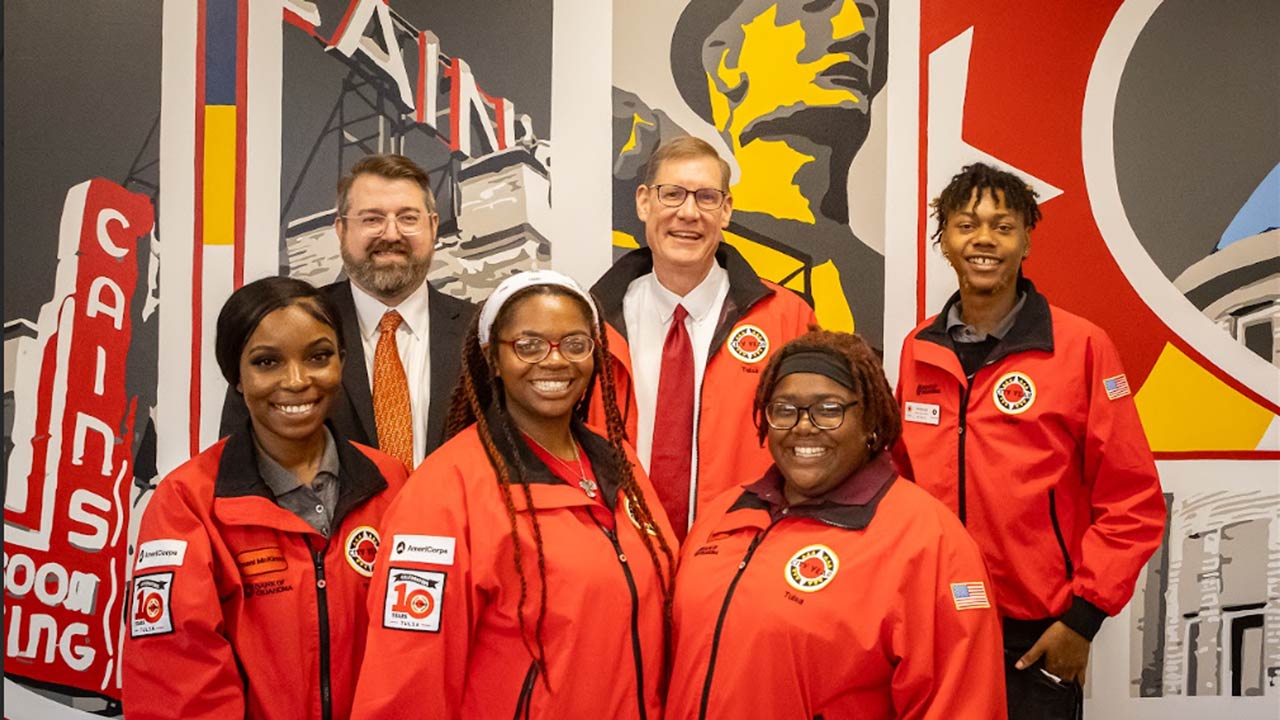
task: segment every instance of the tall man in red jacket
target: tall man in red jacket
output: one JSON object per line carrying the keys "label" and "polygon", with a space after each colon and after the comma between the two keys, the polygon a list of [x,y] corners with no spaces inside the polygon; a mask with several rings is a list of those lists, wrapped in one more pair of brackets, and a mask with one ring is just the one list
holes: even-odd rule
{"label": "tall man in red jacket", "polygon": [[[619,406],[631,439],[678,536],[682,539],[698,509],[727,488],[755,481],[773,462],[757,438],[751,412],[758,378],[772,352],[817,323],[813,310],[797,295],[760,277],[722,235],[732,213],[728,165],[706,141],[690,137],[679,137],[662,144],[649,160],[643,183],[636,190],[636,212],[645,225],[645,246],[622,257],[592,288],[607,324]],[[592,419],[603,420],[601,393],[596,391]]]}
{"label": "tall man in red jacket", "polygon": [[1141,568],[1161,541],[1166,510],[1154,462],[1118,354],[1106,333],[1091,322],[1051,305],[1021,273],[1022,260],[1031,252],[1030,233],[1041,216],[1034,191],[1017,176],[978,163],[964,168],[933,203],[942,253],[957,274],[959,287],[939,315],[920,324],[904,341],[898,389],[905,429],[897,457],[903,473],[955,510],[983,551],[1003,623],[1010,718],[1078,718],[1091,641],[1106,617],[1117,614],[1130,599]]}

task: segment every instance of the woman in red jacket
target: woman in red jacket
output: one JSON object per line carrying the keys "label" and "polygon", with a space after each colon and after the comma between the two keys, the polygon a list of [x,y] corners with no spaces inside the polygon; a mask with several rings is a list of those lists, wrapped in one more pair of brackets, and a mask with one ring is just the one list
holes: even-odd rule
{"label": "woman in red jacket", "polygon": [[[370,601],[370,638],[357,691],[355,715],[361,718],[659,718],[673,568],[671,529],[632,451],[624,444],[624,424],[613,409],[604,436],[582,424],[598,370],[605,372],[601,392],[612,394],[607,351],[593,302],[571,279],[551,271],[520,273],[501,283],[484,305],[464,346],[462,382],[454,395],[446,443],[419,466],[388,513]],[[615,409],[614,397],[605,397],[605,407]]]}
{"label": "woman in red jacket", "polygon": [[274,277],[247,284],[230,297],[219,314],[214,352],[226,380],[244,396],[251,422],[170,473],[158,486],[140,525],[132,585],[123,676],[124,706],[130,720],[181,718],[347,719],[366,630],[365,600],[379,539],[375,526],[405,477],[404,465],[382,452],[347,442],[325,423],[326,412],[341,381],[343,347],[337,312],[322,294],[304,281]]}
{"label": "woman in red jacket", "polygon": [[898,479],[887,451],[902,431],[899,413],[878,360],[861,337],[815,330],[787,344],[763,371],[753,410],[761,441],[766,439],[775,463],[760,479],[721,495],[696,521],[682,550],[674,608],[675,654],[667,718],[934,718],[986,720],[1005,717],[999,624],[988,594],[989,583],[978,549],[946,507],[912,484]]}

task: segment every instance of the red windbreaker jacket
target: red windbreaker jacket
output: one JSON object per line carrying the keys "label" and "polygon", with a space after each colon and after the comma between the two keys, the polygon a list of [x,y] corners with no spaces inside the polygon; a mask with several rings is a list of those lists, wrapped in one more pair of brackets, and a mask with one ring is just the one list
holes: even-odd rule
{"label": "red windbreaker jacket", "polygon": [[[760,374],[774,352],[818,322],[812,309],[795,293],[758,277],[734,247],[721,243],[715,259],[727,270],[730,284],[702,381],[700,413],[696,423],[698,463],[693,472],[694,497],[690,503],[696,515],[711,500],[746,477],[760,477],[772,463],[768,450],[760,445],[752,417],[753,402]],[[627,334],[623,312],[623,300],[630,282],[652,271],[652,252],[644,247],[626,254],[592,288],[604,314],[619,406],[630,439],[636,437],[638,423]],[[603,398],[598,387],[593,392],[591,423],[604,427]]]}
{"label": "red windbreaker jacket", "polygon": [[279,505],[258,472],[253,439],[247,429],[232,434],[173,471],[158,486],[140,525],[123,660],[123,704],[129,720],[253,718],[275,720],[348,718],[367,627],[366,596],[379,539],[376,528],[392,497],[405,481],[405,470],[401,462],[375,449],[349,443],[334,433],[340,462],[338,503],[334,514],[332,538],[326,539],[298,516]]}
{"label": "red windbreaker jacket", "polygon": [[682,552],[675,603],[676,654],[668,705],[667,720],[738,718],[817,718],[992,720],[1006,717],[1000,626],[987,594],[987,578],[978,549],[952,513],[916,486],[897,479],[887,455],[882,454],[845,484],[855,483],[851,497],[816,505],[781,506],[781,477],[774,468],[759,484],[728,491],[710,505],[692,530]]}
{"label": "red windbreaker jacket", "polygon": [[[527,501],[520,485],[513,478],[512,507],[508,509],[475,425],[448,441],[421,464],[387,514],[369,604],[371,626],[354,709],[356,718],[502,718],[661,718],[659,683],[663,667],[663,601],[658,574],[640,536],[642,531],[618,485],[612,449],[606,440],[578,425],[573,432],[590,460],[600,491],[596,500],[553,474],[524,443],[513,449],[500,434],[496,445],[514,467],[516,456],[526,469],[532,503],[536,509],[545,557],[547,608],[543,636],[548,678],[541,677],[530,653],[541,600],[536,547]],[[522,640],[518,608],[522,578],[516,573],[509,512],[516,513],[527,597],[524,608],[525,636]],[[660,527],[648,531],[673,536],[650,485],[632,455],[635,475]]]}
{"label": "red windbreaker jacket", "polygon": [[1117,351],[1105,333],[1088,321],[1051,305],[1024,279],[1019,289],[1029,295],[1015,323],[971,380],[966,379],[944,322],[955,295],[941,314],[919,326],[904,342],[897,392],[903,410],[904,434],[896,456],[901,471],[956,512],[980,546],[992,573],[1000,615],[1022,620],[1058,618],[1090,640],[1106,616],[1117,614],[1130,599],[1140,569],[1160,543],[1167,511],[1156,469]]}

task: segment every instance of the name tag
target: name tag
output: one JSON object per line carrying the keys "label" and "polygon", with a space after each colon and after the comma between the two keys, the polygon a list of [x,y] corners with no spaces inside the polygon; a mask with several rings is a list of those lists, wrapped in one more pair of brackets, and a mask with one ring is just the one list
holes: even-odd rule
{"label": "name tag", "polygon": [[903,417],[903,421],[934,425],[938,425],[940,421],[940,406],[936,404],[921,403],[908,401],[905,405],[905,411]]}

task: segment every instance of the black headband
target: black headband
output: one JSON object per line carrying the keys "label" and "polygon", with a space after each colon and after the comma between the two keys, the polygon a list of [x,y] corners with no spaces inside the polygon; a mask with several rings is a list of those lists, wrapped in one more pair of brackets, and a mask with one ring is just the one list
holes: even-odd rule
{"label": "black headband", "polygon": [[822,350],[803,350],[784,356],[779,362],[775,381],[779,381],[787,375],[795,373],[811,373],[825,376],[852,391],[856,391],[853,377],[847,359]]}

